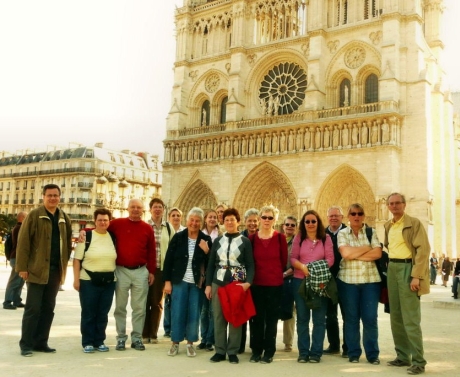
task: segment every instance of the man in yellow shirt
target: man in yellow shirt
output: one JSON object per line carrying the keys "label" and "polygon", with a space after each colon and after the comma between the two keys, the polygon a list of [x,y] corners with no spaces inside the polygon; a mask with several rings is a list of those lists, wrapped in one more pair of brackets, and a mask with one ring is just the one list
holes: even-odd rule
{"label": "man in yellow shirt", "polygon": [[389,366],[401,367],[408,366],[407,373],[411,375],[417,375],[425,372],[426,361],[424,357],[422,334],[420,324],[421,320],[420,295],[429,293],[430,288],[429,271],[429,263],[430,247],[427,235],[423,224],[417,219],[405,214],[406,201],[404,195],[397,193],[391,193],[387,200],[388,207],[394,218],[385,224],[385,245],[389,251],[388,282],[391,327],[397,356],[395,360],[388,362]]}

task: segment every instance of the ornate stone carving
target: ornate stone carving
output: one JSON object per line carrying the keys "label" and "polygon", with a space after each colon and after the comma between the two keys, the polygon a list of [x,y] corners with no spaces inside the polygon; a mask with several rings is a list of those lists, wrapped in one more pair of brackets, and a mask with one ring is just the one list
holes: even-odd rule
{"label": "ornate stone carving", "polygon": [[214,93],[218,88],[220,84],[220,78],[218,74],[215,73],[208,76],[205,82],[205,89],[210,93]]}
{"label": "ornate stone carving", "polygon": [[189,72],[189,77],[193,80],[191,81],[196,81],[196,79],[198,76],[198,70],[194,70],[194,71]]}
{"label": "ornate stone carving", "polygon": [[372,32],[369,34],[369,38],[372,42],[374,45],[378,45],[380,43],[382,36],[382,32],[380,31],[376,31],[378,32]]}
{"label": "ornate stone carving", "polygon": [[362,65],[365,59],[366,55],[366,53],[364,49],[360,47],[356,47],[351,49],[345,54],[344,61],[347,66],[352,69],[356,69]]}
{"label": "ornate stone carving", "polygon": [[335,40],[333,41],[329,41],[327,45],[329,49],[331,54],[334,54],[337,50],[340,44],[339,40]]}
{"label": "ornate stone carving", "polygon": [[248,53],[247,58],[249,65],[253,66],[257,59],[257,55],[255,54],[249,54]]}

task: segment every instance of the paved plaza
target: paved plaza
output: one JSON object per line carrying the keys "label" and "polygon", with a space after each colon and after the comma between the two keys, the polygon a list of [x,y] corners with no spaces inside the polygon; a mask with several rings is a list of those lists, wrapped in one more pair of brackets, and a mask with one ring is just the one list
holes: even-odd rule
{"label": "paved plaza", "polygon": [[[250,353],[249,349],[241,356],[239,365],[232,365],[227,362],[215,363],[208,362],[213,352],[197,351],[196,358],[186,358],[185,345],[181,345],[178,356],[172,357],[166,356],[171,341],[160,336],[158,345],[146,345],[146,351],[136,351],[129,348],[123,352],[115,351],[115,324],[112,311],[109,316],[106,344],[112,349],[107,353],[83,354],[80,342],[81,338],[79,329],[80,309],[78,294],[72,287],[73,275],[70,266],[64,290],[58,294],[54,320],[49,345],[57,349],[57,354],[34,353],[33,357],[27,358],[20,356],[18,343],[23,309],[11,310],[0,309],[0,339],[2,339],[2,349],[0,353],[0,368],[2,376],[57,377],[90,376],[94,377],[119,376],[165,376],[194,377],[261,376],[266,377],[303,376],[307,375],[315,377],[342,376],[407,376],[405,368],[387,367],[386,362],[395,358],[388,314],[384,313],[382,304],[379,313],[379,337],[381,366],[369,365],[362,356],[360,364],[352,364],[339,356],[323,356],[320,364],[300,364],[296,362],[298,354],[295,346],[291,353],[283,352],[282,335],[282,323],[278,326],[277,350],[272,364],[249,364]],[[448,376],[456,376],[460,368],[460,300],[454,300],[449,288],[442,287],[438,276],[438,285],[432,287],[432,293],[422,297],[422,327],[424,338],[425,356],[428,361],[425,375]],[[4,259],[0,257],[0,295],[3,302],[6,283],[10,272],[10,266],[6,267]],[[27,296],[24,289],[23,297]]]}

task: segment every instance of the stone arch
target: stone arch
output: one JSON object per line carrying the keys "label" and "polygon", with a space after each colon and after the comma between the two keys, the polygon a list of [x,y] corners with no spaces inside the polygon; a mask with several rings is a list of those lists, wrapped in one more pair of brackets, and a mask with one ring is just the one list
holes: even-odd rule
{"label": "stone arch", "polygon": [[358,103],[363,104],[366,102],[364,100],[365,96],[365,82],[368,77],[372,74],[376,75],[379,80],[381,76],[381,72],[379,68],[371,64],[368,64],[361,68],[357,74],[356,79],[357,84],[358,88]]}
{"label": "stone arch", "polygon": [[199,207],[203,209],[215,208],[217,205],[217,200],[213,192],[209,186],[199,177],[199,173],[197,172],[194,177],[193,176],[180,195],[174,205],[182,210],[185,216],[189,212],[191,208],[195,207]]}
{"label": "stone arch", "polygon": [[350,72],[344,69],[341,69],[335,73],[331,79],[327,89],[328,98],[327,101],[333,108],[340,107],[339,100],[339,87],[341,83],[344,79],[348,79],[353,87],[355,85],[354,80]]}
{"label": "stone arch", "polygon": [[279,168],[268,162],[263,162],[251,170],[240,185],[235,195],[234,202],[234,207],[238,209],[242,215],[247,209],[252,208],[260,209],[263,205],[272,204],[280,210],[278,222],[288,215],[298,215],[297,196],[294,188],[288,177]]}
{"label": "stone arch", "polygon": [[196,106],[198,100],[199,103],[199,98],[204,95],[208,97],[205,87],[205,83],[207,78],[216,73],[220,79],[220,82],[215,92],[219,92],[222,88],[228,88],[228,76],[220,71],[215,69],[211,69],[201,76],[193,86],[190,91],[188,107],[192,107]]}
{"label": "stone arch", "polygon": [[[371,187],[367,180],[358,170],[347,164],[342,164],[332,172],[327,177],[319,190],[315,207],[320,214],[325,220],[328,207],[334,205],[338,205],[342,207],[345,214],[350,204],[358,202],[364,207],[366,214],[366,223],[371,226],[375,226],[377,216],[376,209],[375,196]],[[346,222],[346,215],[343,220]]]}

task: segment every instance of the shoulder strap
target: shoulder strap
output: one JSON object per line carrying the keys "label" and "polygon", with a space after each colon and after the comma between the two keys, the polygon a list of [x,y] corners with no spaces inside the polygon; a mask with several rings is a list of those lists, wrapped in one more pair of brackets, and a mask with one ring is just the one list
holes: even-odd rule
{"label": "shoulder strap", "polygon": [[170,240],[171,236],[171,230],[170,226],[168,222],[166,222],[166,226],[168,233],[168,237]]}
{"label": "shoulder strap", "polygon": [[373,232],[373,228],[371,227],[366,226],[365,230],[366,234],[367,237],[370,244],[372,244],[372,238]]}
{"label": "shoulder strap", "polygon": [[91,243],[92,236],[92,232],[91,230],[87,230],[86,233],[85,246],[85,251],[84,249],[85,253],[88,249]]}

